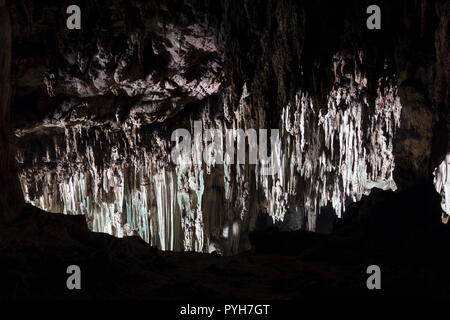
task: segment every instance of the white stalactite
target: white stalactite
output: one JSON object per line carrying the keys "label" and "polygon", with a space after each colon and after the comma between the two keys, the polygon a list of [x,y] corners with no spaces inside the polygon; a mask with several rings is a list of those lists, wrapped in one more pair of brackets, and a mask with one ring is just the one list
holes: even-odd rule
{"label": "white stalactite", "polygon": [[[334,61],[336,83],[329,93],[327,106],[316,106],[307,92],[300,91],[290,103],[280,111],[280,141],[271,149],[270,160],[281,165],[270,175],[263,175],[265,169],[259,164],[231,164],[231,159],[225,155],[224,164],[196,162],[208,144],[204,135],[200,145],[193,143],[192,158],[173,166],[170,159],[171,143],[153,134],[152,150],[142,146],[143,136],[141,123],[128,120],[120,125],[120,130],[98,130],[88,125],[60,125],[56,130],[64,135],[54,135],[43,156],[34,155],[32,167],[23,166],[19,174],[26,200],[32,204],[48,211],[70,214],[84,214],[91,230],[109,233],[119,237],[138,234],[146,241],[164,250],[219,251],[225,253],[236,253],[240,246],[244,246],[237,235],[253,228],[258,214],[265,211],[275,222],[282,223],[288,213],[305,228],[315,231],[317,218],[322,208],[330,204],[339,216],[350,201],[357,201],[373,187],[395,189],[392,173],[394,167],[393,138],[400,123],[401,108],[395,87],[386,79],[381,79],[377,99],[370,104],[366,94],[367,80],[359,70],[356,62],[351,74],[342,73],[345,58],[336,54]],[[239,103],[234,110],[229,101],[229,93],[222,94],[222,111],[206,103],[198,120],[191,117],[189,131],[194,134],[194,121],[201,121],[203,130],[217,129],[225,135],[225,129],[273,129],[261,127],[267,122],[265,111],[262,107],[252,104],[249,89],[246,83]],[[446,166],[438,169],[436,184],[448,196],[448,156]],[[17,161],[23,164],[26,150],[19,150]],[[56,163],[56,168],[51,169],[51,163]],[[444,205],[449,208],[448,197]]]}

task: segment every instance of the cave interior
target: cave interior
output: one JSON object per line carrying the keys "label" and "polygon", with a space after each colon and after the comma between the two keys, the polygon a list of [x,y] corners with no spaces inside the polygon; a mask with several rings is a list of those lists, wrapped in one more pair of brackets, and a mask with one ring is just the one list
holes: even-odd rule
{"label": "cave interior", "polygon": [[[53,298],[66,299],[298,299],[316,297],[423,296],[450,299],[450,231],[448,221],[450,211],[449,92],[450,64],[449,37],[450,1],[439,0],[391,1],[198,0],[72,1],[0,0],[0,189],[0,298],[5,299]],[[82,290],[67,290],[67,266],[76,264],[83,271]],[[366,269],[375,264],[382,270],[382,290],[368,290]],[[376,4],[381,10],[381,28],[368,29],[367,5]],[[242,152],[242,162],[224,150],[228,131],[245,133],[230,144]],[[81,9],[81,28],[69,29],[67,6],[75,4]],[[179,137],[175,132],[192,136],[187,154],[173,152]],[[264,145],[264,129],[270,171],[261,159],[250,161],[252,152]]]}

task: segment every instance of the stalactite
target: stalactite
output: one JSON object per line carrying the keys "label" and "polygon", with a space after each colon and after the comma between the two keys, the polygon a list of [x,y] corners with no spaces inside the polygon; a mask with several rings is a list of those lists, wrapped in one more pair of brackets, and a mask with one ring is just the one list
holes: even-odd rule
{"label": "stalactite", "polygon": [[[20,149],[17,158],[20,165],[20,180],[27,201],[48,211],[85,215],[90,228],[95,231],[109,233],[119,237],[138,234],[146,241],[164,250],[218,251],[225,254],[235,253],[247,245],[240,235],[253,229],[258,215],[264,213],[272,217],[274,223],[282,224],[287,214],[291,215],[293,221],[283,227],[289,229],[304,228],[314,231],[316,219],[322,208],[330,204],[339,217],[349,202],[358,200],[373,187],[396,189],[391,175],[395,164],[392,152],[393,138],[399,125],[401,107],[392,79],[380,78],[376,100],[371,102],[366,92],[367,81],[356,63],[344,73],[344,65],[350,61],[362,60],[362,52],[360,57],[345,58],[337,53],[334,58],[335,84],[329,93],[327,106],[317,106],[308,92],[299,91],[291,102],[281,110],[279,129],[280,138],[271,148],[269,157],[272,164],[280,164],[270,175],[262,164],[236,163],[225,152],[223,163],[196,161],[203,158],[203,152],[210,142],[205,135],[196,144],[195,125],[198,120],[202,130],[215,129],[222,133],[222,146],[225,146],[226,129],[270,129],[263,126],[267,121],[266,110],[252,101],[249,87],[245,83],[237,106],[231,106],[229,91],[224,90],[218,102],[206,101],[196,115],[190,114],[186,129],[193,135],[192,154],[173,165],[170,142],[154,133],[149,137],[139,119],[132,117],[109,128],[93,124],[59,125],[52,128],[47,126],[48,142],[43,151]],[[27,132],[19,132],[18,136],[26,142]],[[247,156],[250,151],[247,138],[245,142]],[[365,113],[370,115],[367,120],[362,117]],[[31,167],[26,163],[31,156]]]}
{"label": "stalactite", "polygon": [[449,222],[448,221],[448,217],[450,214],[450,153],[448,153],[445,158],[438,167],[434,170],[434,184],[437,192],[441,195],[442,199],[441,205],[442,209],[445,213],[442,218],[445,223]]}

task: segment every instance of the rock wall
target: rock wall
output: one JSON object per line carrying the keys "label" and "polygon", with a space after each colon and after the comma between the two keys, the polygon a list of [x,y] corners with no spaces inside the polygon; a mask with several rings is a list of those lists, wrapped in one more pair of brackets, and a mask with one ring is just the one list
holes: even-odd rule
{"label": "rock wall", "polygon": [[[144,240],[165,250],[217,251],[228,254],[245,249],[248,244],[245,234],[257,228],[262,215],[271,217],[271,222],[289,230],[301,228],[316,231],[316,218],[329,203],[339,217],[349,202],[358,200],[372,188],[396,189],[392,174],[394,166],[392,147],[395,132],[399,126],[401,107],[392,79],[380,79],[378,95],[374,102],[366,95],[367,79],[361,74],[359,65],[363,63],[363,52],[357,57],[345,57],[338,53],[330,63],[336,78],[326,107],[316,107],[308,93],[299,91],[292,102],[280,110],[280,139],[270,147],[271,163],[279,166],[272,174],[265,174],[262,163],[250,164],[247,158],[244,164],[231,163],[231,158],[225,158],[220,164],[213,161],[196,163],[195,158],[202,158],[210,142],[204,132],[209,128],[223,132],[219,142],[225,152],[226,129],[241,129],[246,132],[252,129],[267,129],[268,119],[264,109],[253,100],[245,85],[238,104],[233,107],[227,90],[219,97],[212,97],[196,105],[197,115],[186,111],[172,118],[170,125],[144,126],[132,119],[115,123],[110,127],[81,118],[50,119],[38,127],[15,131],[19,138],[19,175],[27,201],[47,211],[86,215],[91,230],[109,233],[120,237],[138,233]],[[176,144],[172,140],[172,130],[185,128],[195,137],[195,120],[203,131],[199,149],[192,140],[192,154],[175,166],[172,151]],[[245,141],[247,157],[250,151],[250,141],[248,137]],[[345,69],[346,63],[353,66]],[[256,142],[262,144],[260,136]]]}
{"label": "rock wall", "polygon": [[[448,5],[443,1],[392,2],[380,1],[383,17],[382,30],[365,30],[366,5],[356,0],[344,6],[335,2],[249,1],[226,0],[218,4],[205,1],[150,2],[130,4],[124,1],[82,3],[84,30],[66,30],[62,3],[44,7],[32,1],[22,5],[11,4],[9,9],[13,22],[13,116],[19,147],[17,158],[22,188],[27,201],[48,211],[85,215],[90,229],[120,236],[138,234],[149,243],[168,250],[219,251],[227,255],[248,248],[247,231],[276,225],[283,229],[329,230],[332,221],[322,222],[321,216],[341,214],[349,203],[357,201],[373,187],[385,189],[408,188],[426,181],[425,185],[432,185],[433,173],[448,151],[448,25]],[[194,121],[200,121],[203,129],[279,129],[281,142],[270,148],[272,162],[281,164],[273,174],[266,175],[260,164],[231,165],[226,158],[223,164],[191,161],[184,165],[174,165],[171,156],[173,130],[183,128],[194,134]],[[209,143],[193,144],[192,160],[199,157]],[[447,182],[437,177],[436,186],[440,191]],[[43,47],[39,52],[26,49]],[[45,47],[39,44],[45,38]]]}
{"label": "rock wall", "polygon": [[17,214],[24,202],[18,178],[15,169],[15,155],[14,140],[10,123],[11,75],[11,27],[8,10],[5,5],[5,1],[0,1],[0,96],[0,184],[4,188],[0,196],[0,202],[3,212],[0,216],[0,220],[10,220],[17,216]]}

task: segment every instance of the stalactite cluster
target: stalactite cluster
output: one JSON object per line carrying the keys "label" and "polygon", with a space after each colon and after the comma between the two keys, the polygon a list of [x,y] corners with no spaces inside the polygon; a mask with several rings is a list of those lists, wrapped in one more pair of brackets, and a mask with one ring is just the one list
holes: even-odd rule
{"label": "stalactite cluster", "polygon": [[445,158],[435,170],[434,173],[434,184],[437,192],[441,195],[442,199],[441,205],[442,209],[445,213],[443,216],[443,222],[448,223],[448,217],[450,214],[450,154],[447,154]]}
{"label": "stalactite cluster", "polygon": [[[219,251],[223,253],[235,253],[246,246],[245,232],[255,229],[257,219],[261,214],[270,216],[274,223],[288,229],[316,230],[316,220],[322,208],[330,204],[339,217],[349,202],[358,200],[373,187],[395,189],[392,173],[394,165],[392,146],[395,131],[399,126],[401,108],[395,87],[389,78],[379,79],[378,94],[372,102],[366,93],[367,81],[359,67],[363,62],[363,51],[359,56],[346,57],[337,53],[331,63],[336,82],[328,95],[327,106],[316,106],[307,92],[299,91],[291,102],[281,110],[279,128],[281,137],[270,149],[271,162],[279,164],[278,169],[267,176],[261,164],[238,164],[225,157],[224,164],[196,162],[195,158],[201,159],[208,142],[204,135],[200,149],[193,144],[192,158],[175,165],[171,158],[172,141],[159,131],[132,117],[126,121],[108,126],[87,122],[74,124],[45,125],[33,131],[18,130],[17,134],[22,142],[17,158],[19,163],[21,184],[27,201],[48,211],[70,214],[84,214],[91,230],[109,233],[119,237],[137,233],[146,241],[165,250]],[[201,121],[202,129],[218,129],[225,134],[225,129],[269,129],[266,111],[251,100],[251,92],[245,83],[238,105],[233,106],[225,89],[218,99],[210,99],[199,105],[197,114],[191,114],[183,124],[194,135],[194,121]],[[33,139],[26,138],[32,132],[34,136],[39,130],[39,139],[33,151]],[[247,154],[250,147],[246,140]]]}

